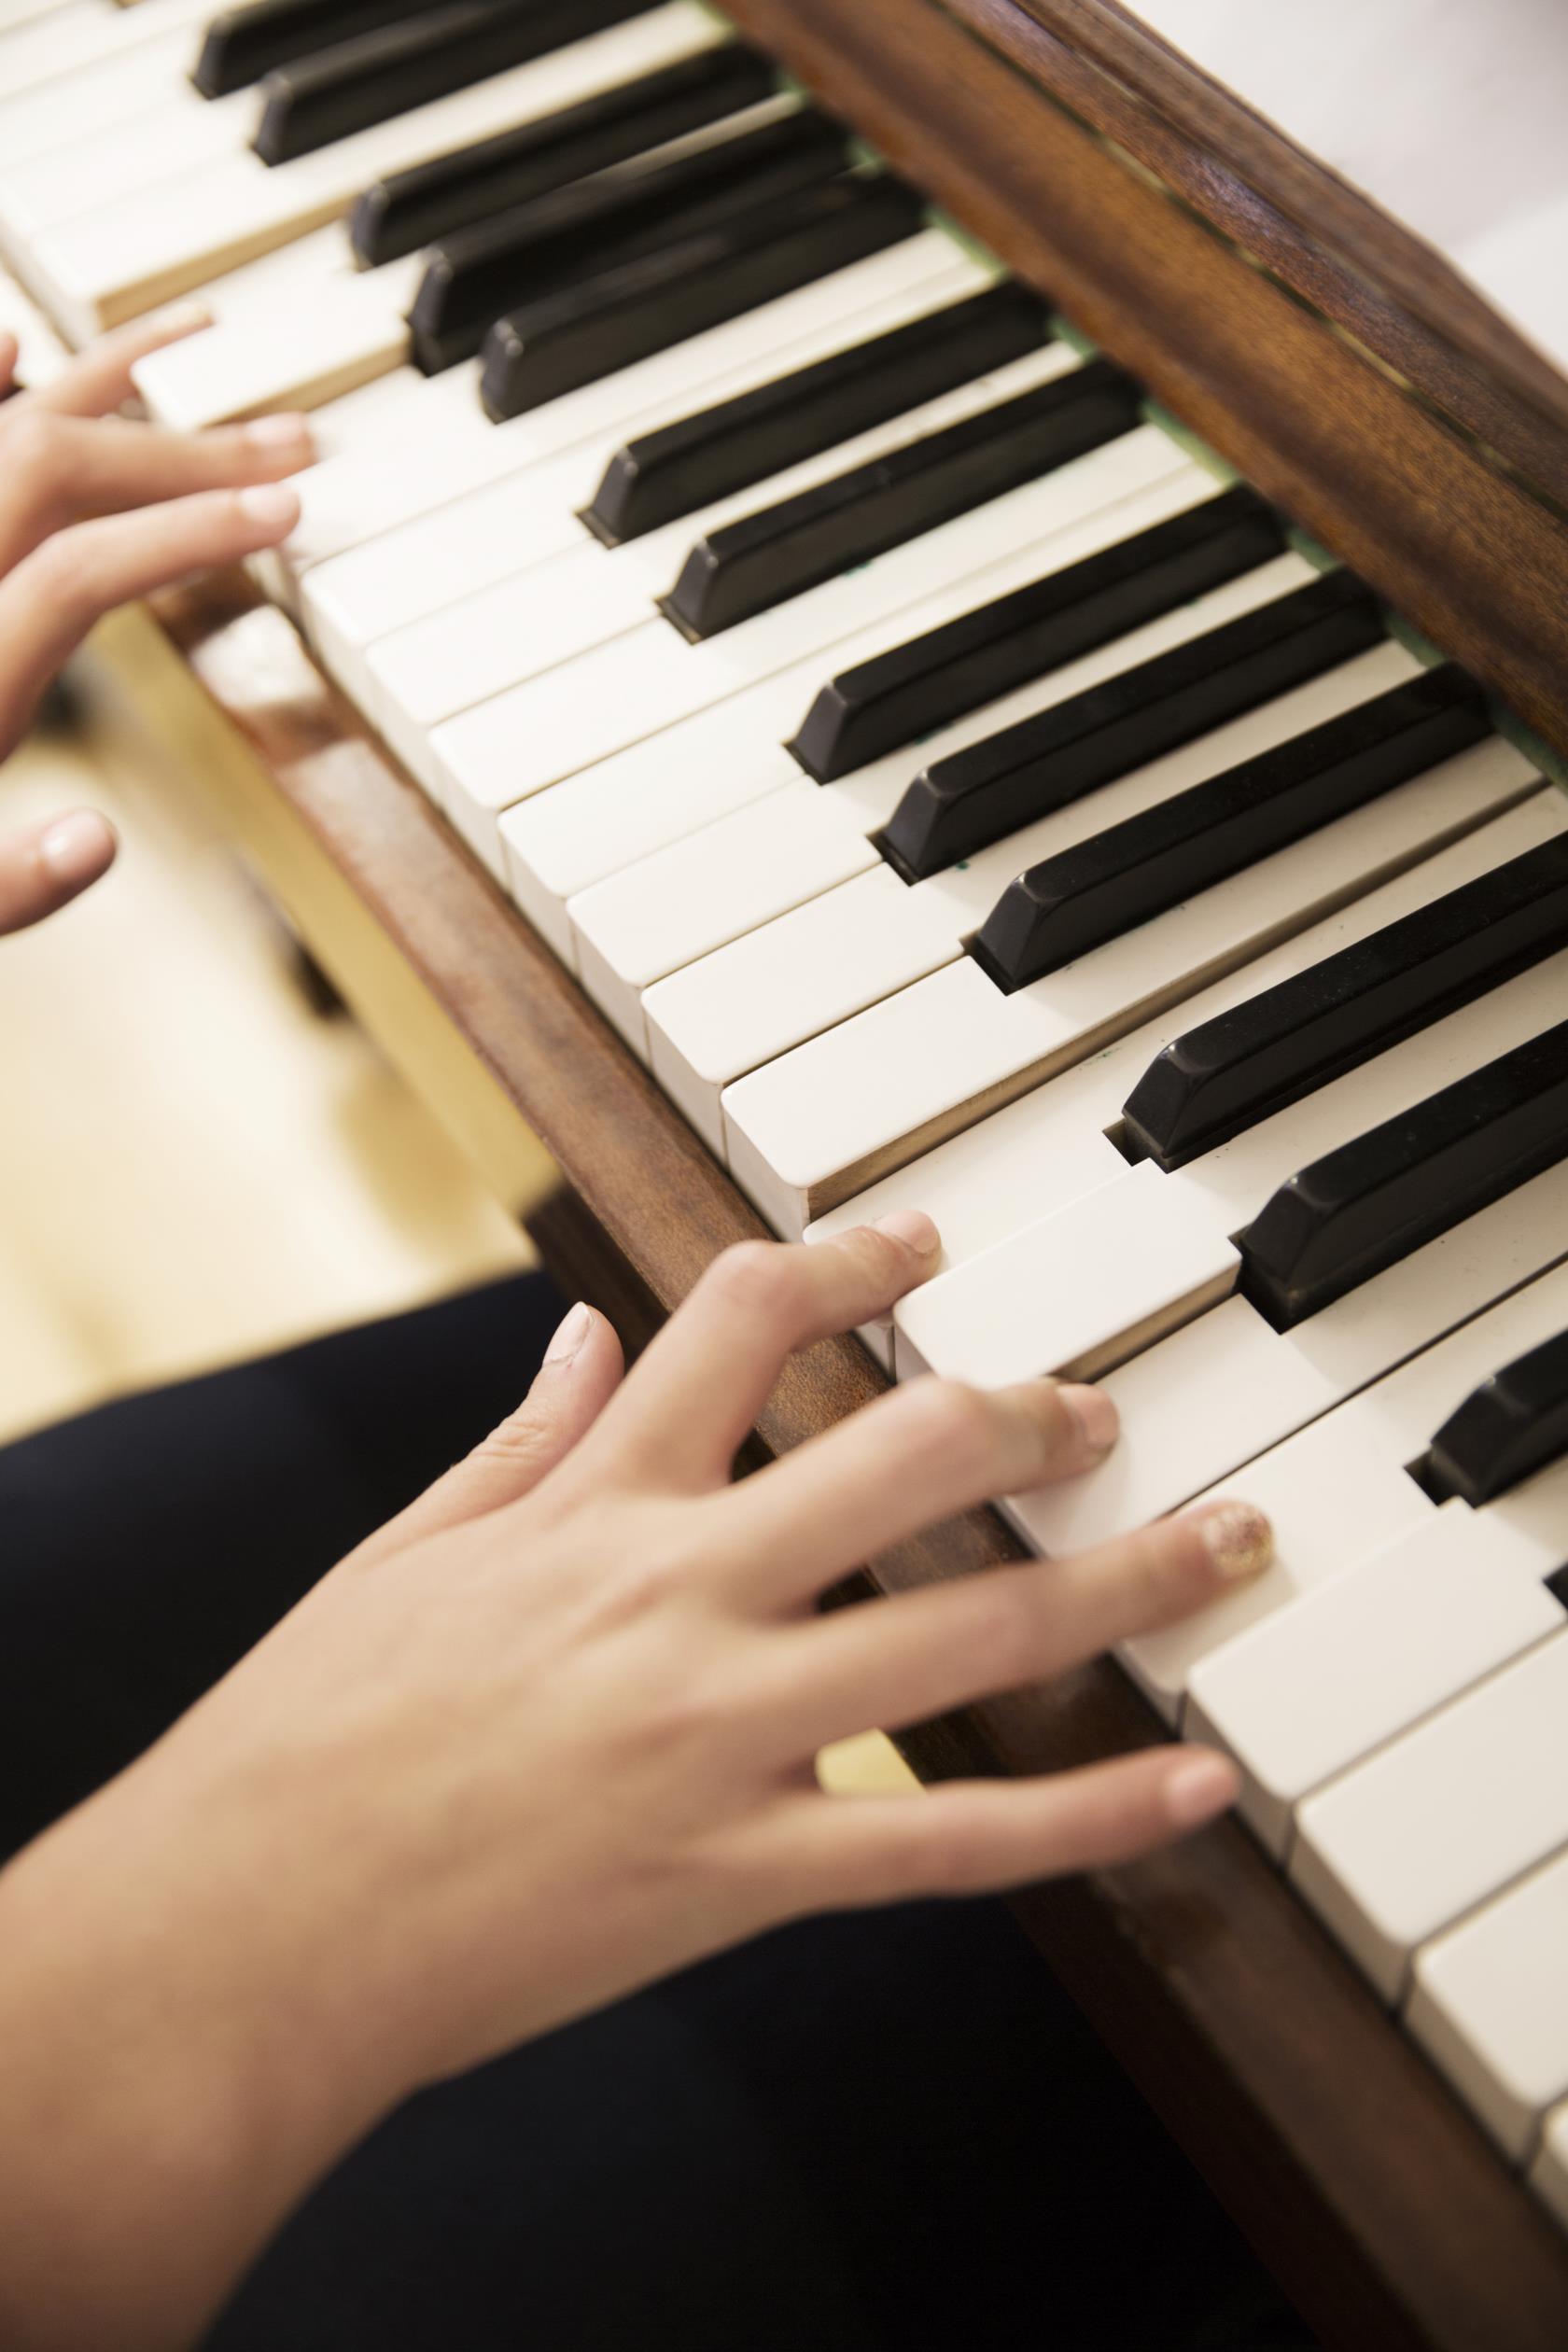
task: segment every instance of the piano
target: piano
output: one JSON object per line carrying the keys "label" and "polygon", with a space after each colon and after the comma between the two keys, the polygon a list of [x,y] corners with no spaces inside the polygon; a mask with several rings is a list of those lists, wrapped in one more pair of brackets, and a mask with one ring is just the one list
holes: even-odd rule
{"label": "piano", "polygon": [[548,1263],[636,1334],[673,1307],[719,1247],[762,1229],[817,1237],[903,1201],[937,1214],[945,1259],[887,1327],[819,1348],[789,1371],[755,1440],[782,1452],[898,1377],[1093,1374],[1119,1398],[1127,1437],[1105,1470],[1072,1491],[1015,1497],[868,1563],[865,1589],[890,1591],[1092,1537],[1228,1486],[1271,1511],[1280,1556],[1258,1586],[1065,1682],[897,1733],[919,1771],[1056,1770],[1152,1739],[1201,1734],[1241,1762],[1243,1813],[1174,1852],[1019,1897],[1028,1931],[1330,2345],[1535,2352],[1568,2342],[1568,382],[1435,250],[1112,0],[478,0],[0,1],[0,312],[36,382],[99,329],[199,292],[215,324],[143,363],[147,410],[187,427],[309,406],[320,432],[299,532],[275,559],[168,597],[128,642],[139,675],[181,679],[230,820],[354,1003],[518,1207],[530,1130],[562,1175],[529,1219]]}

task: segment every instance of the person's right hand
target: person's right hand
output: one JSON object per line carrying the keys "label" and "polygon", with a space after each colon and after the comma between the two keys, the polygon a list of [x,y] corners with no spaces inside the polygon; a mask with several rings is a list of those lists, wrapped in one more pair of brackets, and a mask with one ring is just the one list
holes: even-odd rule
{"label": "person's right hand", "polygon": [[[623,1383],[613,1333],[584,1307],[569,1316],[525,1407],[484,1447],[336,1570],[148,1756],[13,1865],[0,1942],[37,1957],[39,2001],[84,2051],[112,2040],[116,2079],[153,2107],[105,2122],[101,2085],[33,2107],[10,2099],[32,2185],[0,2204],[13,2243],[58,2249],[70,2293],[96,2272],[121,2345],[169,2345],[196,2322],[314,2173],[404,2094],[775,1924],[818,1910],[999,1888],[1131,1856],[1187,1832],[1233,1800],[1237,1775],[1223,1757],[1178,1743],[1053,1776],[954,1784],[907,1799],[832,1799],[814,1782],[816,1751],[847,1732],[903,1726],[1072,1668],[1117,1641],[1190,1612],[1267,1561],[1267,1523],[1239,1504],[1169,1521],[1069,1560],[1031,1561],[819,1618],[818,1597],[867,1557],[982,1499],[1090,1470],[1114,1434],[1114,1412],[1097,1392],[1040,1382],[990,1393],[928,1378],[905,1385],[738,1485],[730,1466],[790,1354],[884,1313],[935,1265],[935,1229],[907,1216],[810,1248],[751,1244],[721,1256]],[[186,2166],[206,2221],[162,2257],[183,2278],[128,2284],[161,2243],[159,2201]]]}
{"label": "person's right hand", "polygon": [[[109,610],[198,572],[234,563],[284,539],[298,519],[298,498],[282,479],[311,462],[313,447],[308,422],[301,416],[276,416],[199,434],[178,434],[117,413],[133,394],[132,370],[138,358],[208,324],[200,304],[138,321],[102,339],[46,387],[0,399],[0,763],[15,749],[49,684],[94,624]],[[0,934],[31,925],[68,903],[105,871],[115,856],[115,836],[104,818],[82,809],[0,840]],[[15,338],[0,333],[0,396],[11,387],[17,358]]]}

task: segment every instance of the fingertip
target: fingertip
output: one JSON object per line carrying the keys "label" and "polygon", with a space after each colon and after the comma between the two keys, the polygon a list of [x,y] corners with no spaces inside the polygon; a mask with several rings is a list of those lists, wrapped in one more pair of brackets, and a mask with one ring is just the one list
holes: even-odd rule
{"label": "fingertip", "polygon": [[1274,1537],[1270,1520],[1255,1505],[1237,1499],[1224,1498],[1183,1514],[1183,1522],[1199,1535],[1212,1569],[1223,1582],[1231,1583],[1249,1579],[1267,1568],[1274,1557]]}
{"label": "fingertip", "polygon": [[208,304],[199,298],[193,298],[169,306],[157,314],[148,323],[148,331],[165,344],[184,339],[214,325],[214,315]]}
{"label": "fingertip", "polygon": [[289,471],[298,470],[313,463],[316,455],[313,431],[306,415],[281,413],[258,418],[240,427],[246,444],[268,461],[285,465]]}
{"label": "fingertip", "polygon": [[1181,1830],[1191,1830],[1218,1816],[1237,1801],[1241,1786],[1239,1771],[1231,1760],[1213,1749],[1194,1749],[1179,1757],[1166,1774],[1163,1791],[1166,1809],[1175,1827]]}
{"label": "fingertip", "polygon": [[563,1367],[577,1358],[591,1337],[594,1322],[593,1311],[584,1301],[579,1301],[570,1308],[554,1333],[542,1359],[544,1366]]}
{"label": "fingertip", "polygon": [[236,507],[245,523],[260,535],[261,544],[272,543],[288,535],[300,519],[301,504],[298,493],[286,483],[269,483],[247,487],[235,494]]}
{"label": "fingertip", "polygon": [[909,1249],[921,1260],[933,1260],[941,1249],[940,1233],[933,1220],[925,1212],[917,1209],[901,1209],[876,1220],[872,1229],[888,1236]]}
{"label": "fingertip", "polygon": [[1057,1401],[1070,1417],[1077,1435],[1079,1451],[1085,1466],[1092,1466],[1111,1451],[1116,1442],[1120,1429],[1119,1411],[1106,1392],[1091,1385],[1076,1382],[1060,1384],[1056,1391]]}
{"label": "fingertip", "polygon": [[112,826],[97,812],[84,809],[72,812],[51,823],[38,839],[37,854],[49,877],[63,894],[74,895],[100,877],[112,863],[118,850],[118,837]]}

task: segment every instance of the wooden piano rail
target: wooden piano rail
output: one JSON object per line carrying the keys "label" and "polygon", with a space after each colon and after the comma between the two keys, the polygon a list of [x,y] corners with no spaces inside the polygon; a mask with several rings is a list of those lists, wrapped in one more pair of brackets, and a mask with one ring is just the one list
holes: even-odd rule
{"label": "wooden piano rail", "polygon": [[[1043,1953],[1290,2289],[1325,2343],[1351,2352],[1561,2352],[1568,2312],[1568,2249],[1239,1827],[1228,1823],[1166,1856],[1023,1895],[1016,1910]],[[503,1099],[541,1136],[603,1235],[603,1250],[668,1310],[720,1248],[762,1229],[751,1210],[556,961],[317,673],[287,622],[231,581],[165,599],[160,620],[196,678],[247,745],[262,832],[283,820],[392,944]],[[1105,1664],[914,1733],[904,1745],[921,1771],[1063,1770],[1162,1734],[1118,1672]],[[817,1348],[790,1370],[758,1433],[767,1449],[783,1452],[875,1394],[882,1380],[855,1342]],[[875,1561],[872,1581],[889,1593],[1015,1556],[1001,1521],[982,1512]],[[1049,2216],[1042,2215],[1042,2316],[1050,2318]]]}
{"label": "wooden piano rail", "polygon": [[[725,11],[1024,279],[1042,289],[1189,426],[1562,752],[1568,750],[1568,527],[1548,499],[1568,511],[1568,397],[1551,371],[1421,245],[1204,81],[1105,0],[724,0]],[[1484,441],[1547,495],[1533,495],[1482,450]]]}

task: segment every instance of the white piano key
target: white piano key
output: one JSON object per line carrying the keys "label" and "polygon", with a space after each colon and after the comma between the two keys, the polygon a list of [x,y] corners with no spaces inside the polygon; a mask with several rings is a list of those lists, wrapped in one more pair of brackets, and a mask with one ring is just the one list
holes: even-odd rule
{"label": "white piano key", "polygon": [[[69,0],[0,0],[0,35],[48,14],[54,9],[69,4]],[[96,0],[100,7],[113,5],[115,0]]]}
{"label": "white piano key", "polygon": [[[609,557],[579,518],[625,440],[738,394],[978,289],[987,274],[956,256],[956,264],[845,314],[830,304],[814,328],[781,350],[761,345],[742,362],[639,414],[632,427],[619,415],[550,461],[533,461],[319,567],[306,585],[306,623],[337,673],[362,693],[387,729],[400,725],[420,731],[512,681],[519,644],[530,643],[531,570],[568,549],[603,565]],[[646,619],[652,598],[645,597],[637,617]]]}
{"label": "white piano key", "polygon": [[[417,428],[422,396],[432,387],[432,381],[411,363],[399,365],[356,388],[317,405],[312,413],[312,430],[321,463],[380,449],[406,435],[412,422]],[[478,407],[478,392],[470,372],[469,379],[474,405]]]}
{"label": "white piano key", "polygon": [[1568,1168],[1545,1172],[1287,1332],[1278,1334],[1244,1298],[1234,1296],[1120,1366],[1103,1383],[1121,1414],[1122,1439],[1092,1478],[1009,1499],[1007,1514],[1034,1547],[1049,1555],[1071,1551],[1168,1513],[1213,1490],[1246,1492],[1246,1465],[1568,1255]]}
{"label": "white piano key", "polygon": [[[176,161],[171,170],[231,149],[228,115],[219,110],[217,143],[203,150],[200,143],[215,135],[201,127],[201,114],[207,106],[230,107],[230,101],[203,101],[185,77],[193,57],[189,32],[177,32],[145,41],[133,49],[18,92],[0,66],[0,186],[49,206],[49,220],[71,218],[77,210],[67,185],[60,202],[50,204],[51,170],[83,175],[91,187],[97,147],[120,155],[120,185],[139,186],[156,175],[160,151],[145,136],[149,119],[165,127],[175,118]],[[178,155],[177,143],[182,136],[194,144]],[[254,96],[249,97],[251,121],[256,120]],[[248,94],[236,93],[244,106]]]}
{"label": "white piano key", "polygon": [[110,207],[52,229],[16,258],[28,284],[77,340],[200,285],[207,277],[342,215],[366,185],[382,176],[558,109],[718,41],[724,35],[689,0],[666,0],[666,6],[273,168],[247,149],[144,189]]}
{"label": "white piano key", "polygon": [[[1054,1354],[1044,1369],[1090,1379],[1148,1344],[1148,1335],[1185,1323],[1236,1283],[1240,1255],[1230,1240],[1296,1170],[1551,1027],[1568,987],[1568,952],[1552,957],[1354,1068],[1170,1174],[1150,1159],[1130,1168],[1104,1142],[1106,1178],[1068,1207],[1043,1217],[968,1264],[937,1276],[902,1303],[894,1318],[898,1368],[930,1366],[991,1386],[1031,1377],[1016,1364],[1034,1359],[1047,1339]],[[1070,1318],[1058,1327],[1058,1304],[1107,1267],[1116,1270],[1090,1337],[1086,1326]]]}
{"label": "white piano key", "polygon": [[[653,1067],[680,1099],[705,1101],[705,1132],[718,1132],[721,1090],[744,1075],[954,959],[1017,873],[1369,696],[1388,679],[1405,675],[1411,658],[1396,648],[1379,648],[1054,812],[937,875],[909,886],[864,841],[849,862],[846,805],[860,805],[866,833],[886,822],[913,765],[907,752],[840,785],[797,794],[794,804],[822,839],[822,899],[770,920],[751,912],[766,883],[709,874],[700,898],[680,891],[679,850],[657,861],[651,918],[632,913],[640,877],[629,873],[571,904],[572,919],[587,950],[647,989],[645,1011]],[[766,925],[696,961],[712,938],[722,939],[730,903]],[[1086,681],[1076,665],[1036,696],[1043,704]],[[1101,676],[1121,665],[1093,656]],[[1127,659],[1142,658],[1126,639]]]}
{"label": "white piano key", "polygon": [[1398,1999],[1415,1949],[1568,1842],[1568,1634],[1556,1634],[1302,1805],[1291,1863],[1292,1880],[1385,1999]]}
{"label": "white piano key", "polygon": [[[163,48],[158,57],[158,90],[171,88],[195,63],[196,32],[213,12],[212,0],[147,0],[133,10],[102,6],[98,0],[75,0],[0,34],[0,88],[7,103],[36,95],[61,79],[77,80],[101,65],[116,64],[140,88],[138,52],[149,51],[162,35],[175,37],[177,46]],[[7,140],[6,154],[16,152]]]}
{"label": "white piano key", "polygon": [[926,533],[886,555],[697,645],[685,645],[661,618],[524,684],[433,731],[431,740],[448,811],[494,870],[500,871],[497,819],[503,808],[801,662],[875,623],[920,605],[925,599],[1075,520],[1101,501],[1101,477],[1065,468]]}
{"label": "white piano key", "polygon": [[[0,170],[0,244],[13,251],[57,227],[112,205],[155,185],[245,149],[255,133],[261,110],[255,91],[242,91],[218,100],[204,100],[189,87],[172,91],[152,107],[94,129],[24,161],[7,157]],[[123,60],[101,71],[123,79]],[[56,86],[61,103],[67,86]]]}
{"label": "white piano key", "polygon": [[412,256],[370,273],[329,275],[294,301],[264,306],[139,361],[133,378],[149,414],[176,430],[197,430],[284,409],[312,409],[392,369],[407,357],[409,338],[405,316],[422,273],[422,257]]}
{"label": "white piano key", "polygon": [[[193,429],[287,408],[318,408],[410,363],[412,343],[406,318],[424,274],[427,255],[413,253],[368,273],[358,272],[345,230],[338,228],[343,265],[316,300],[292,302],[286,313],[259,316],[158,357],[136,380],[150,413],[177,428]],[[656,150],[663,157],[692,149],[726,132],[773,119],[798,102],[779,98]],[[987,273],[975,263],[968,265],[974,284],[986,283]]]}
{"label": "white piano key", "polygon": [[1430,771],[1020,991],[1004,995],[967,955],[727,1088],[723,1099],[730,1168],[778,1230],[794,1230],[889,1170],[1150,1017],[1162,1001],[1173,1001],[1483,822],[1537,787],[1535,771],[1512,747],[1495,738]]}
{"label": "white piano key", "polygon": [[[598,955],[628,984],[640,989],[789,911],[813,891],[795,891],[793,874],[769,899],[766,875],[753,852],[753,824],[768,830],[784,819],[763,814],[763,802],[787,796],[802,835],[821,834],[822,891],[877,862],[870,846],[849,849],[886,825],[916,770],[1287,592],[1309,575],[1301,558],[1289,554],[1059,668],[939,730],[824,786],[806,785],[800,767],[764,724],[742,770],[747,798],[723,819],[729,862],[721,868],[719,840],[697,840],[699,829],[719,835],[721,817],[699,794],[693,821],[683,824],[687,805],[674,791],[642,795],[668,812],[654,841],[639,829],[629,855],[620,855],[621,831],[582,835],[592,864],[576,866],[571,892]],[[1061,569],[1196,503],[1214,489],[1209,476],[1181,470],[1030,550],[1020,559],[1018,585]],[[794,720],[801,717],[822,680],[821,662],[800,672]],[[686,856],[702,861],[707,877],[700,896],[683,887]],[[839,669],[866,657],[857,647],[840,646],[831,657]],[[659,936],[646,933],[644,909],[658,903]],[[910,615],[904,643],[931,624]],[[731,921],[728,909],[737,903],[746,911]],[[673,750],[680,729],[665,738]]]}
{"label": "white piano key", "polygon": [[[945,273],[952,265],[953,241],[939,231],[928,231],[497,427],[480,409],[477,361],[413,384],[425,397],[411,400],[405,441],[361,460],[347,455],[301,477],[301,521],[284,551],[290,578],[297,579],[533,462],[609,431],[624,438],[652,417],[678,417],[702,402],[707,385],[753,366],[763,367],[800,340],[834,325],[851,326],[861,310]],[[447,407],[455,388],[462,394],[473,429],[454,437]],[[372,615],[374,636],[412,615],[400,604],[388,621]],[[373,575],[383,559],[372,553],[363,575]],[[346,567],[339,579],[357,578]]]}
{"label": "white piano key", "polygon": [[1190,1679],[1199,1663],[1261,1619],[1289,1614],[1298,1597],[1344,1574],[1407,1530],[1431,1527],[1437,1509],[1409,1472],[1449,1411],[1501,1365],[1568,1326],[1568,1267],[1546,1272],[1245,1466],[1246,1495],[1269,1516],[1275,1533],[1275,1557],[1268,1570],[1195,1616],[1127,1643],[1117,1655],[1167,1720],[1179,1721]]}
{"label": "white piano key", "polygon": [[21,385],[36,387],[50,382],[69,362],[71,355],[43,315],[14,279],[0,270],[0,329],[16,336],[19,351],[15,378]]}
{"label": "white piano key", "polygon": [[1547,2120],[1541,2149],[1530,2175],[1531,2185],[1545,2205],[1568,2229],[1568,2102],[1562,2103]]}
{"label": "white piano key", "polygon": [[[1544,1582],[1568,1560],[1568,1465],[1558,1463],[1533,1479],[1533,1505],[1519,1492],[1475,1511],[1456,1497],[1361,1562],[1211,1653],[1192,1671],[1183,1725],[1188,1736],[1225,1747],[1243,1769],[1242,1813],[1275,1856],[1284,1858],[1295,1809],[1309,1794],[1564,1624],[1563,1611]],[[1562,1532],[1547,1532],[1539,1522],[1549,1514]]]}
{"label": "white piano key", "polygon": [[[609,550],[585,530],[569,503],[559,499],[529,534],[533,551],[512,576],[378,642],[368,654],[363,672],[371,713],[401,751],[443,722],[657,617],[656,598],[673,587],[687,552],[709,532],[901,449],[1079,369],[1083,362],[1070,345],[1057,342],[641,537]],[[690,651],[668,623],[673,660]]]}
{"label": "white piano key", "polygon": [[1525,2163],[1536,2146],[1543,2112],[1568,2089],[1568,1855],[1564,1853],[1464,1922],[1417,1953],[1406,2020],[1411,2031],[1512,2162]]}
{"label": "white piano key", "polygon": [[[920,1207],[934,1217],[943,1235],[943,1266],[957,1265],[1071,1199],[1081,1188],[1062,1164],[1070,1154],[1104,1141],[1139,1078],[1173,1038],[1291,977],[1568,828],[1568,800],[1545,789],[1505,815],[1156,1015],[1090,1060],[1066,1071],[849,1198],[807,1228],[807,1239],[825,1238],[903,1208]],[[558,795],[526,805],[529,814],[546,817]]]}
{"label": "white piano key", "polygon": [[[508,810],[500,822],[508,854],[509,887],[561,955],[570,958],[567,900],[786,787],[802,785],[802,772],[782,747],[823,680],[826,663],[841,667],[866,660],[1133,532],[1188,503],[1200,479],[1173,456],[1169,440],[1152,430],[1129,435],[1082,460],[1105,501],[1080,521],[1025,541],[986,571],[812,655],[572,777],[556,790]],[[875,828],[892,778],[907,778],[911,755],[906,751],[818,791],[823,808],[849,813],[863,833]],[[1056,497],[1077,498],[1090,477],[1073,467],[1052,478]],[[836,839],[840,819],[830,815],[828,824]]]}

